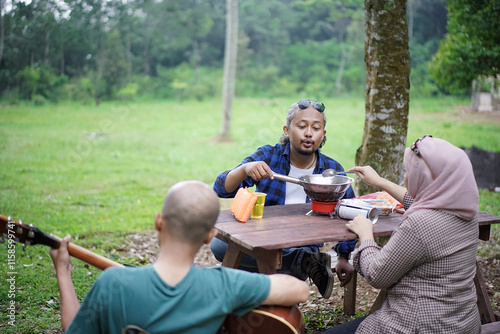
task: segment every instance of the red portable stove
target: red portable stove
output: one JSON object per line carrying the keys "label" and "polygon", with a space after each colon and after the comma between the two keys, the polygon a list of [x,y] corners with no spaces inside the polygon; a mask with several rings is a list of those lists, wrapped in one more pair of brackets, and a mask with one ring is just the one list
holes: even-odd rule
{"label": "red portable stove", "polygon": [[311,201],[311,211],[310,211],[305,215],[311,215],[315,213],[318,214],[327,214],[333,219],[335,215],[335,208],[338,203],[338,201],[334,202],[329,202]]}
{"label": "red portable stove", "polygon": [[298,184],[304,187],[305,194],[311,199],[311,211],[306,215],[312,215],[313,212],[323,214],[328,213],[332,219],[335,215],[334,212],[338,202],[342,199],[348,189],[354,180],[350,177],[338,175],[333,176],[320,174],[303,175],[298,179],[276,173],[273,173],[275,179]]}

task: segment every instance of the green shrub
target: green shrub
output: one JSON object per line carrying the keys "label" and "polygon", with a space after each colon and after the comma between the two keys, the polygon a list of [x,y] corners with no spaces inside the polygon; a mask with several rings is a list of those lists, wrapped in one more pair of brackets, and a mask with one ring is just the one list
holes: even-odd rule
{"label": "green shrub", "polygon": [[27,66],[16,74],[15,78],[19,80],[19,84],[21,88],[20,91],[25,93],[24,97],[30,100],[37,91],[38,85],[41,75],[41,71],[39,67]]}
{"label": "green shrub", "polygon": [[58,76],[55,69],[44,66],[40,67],[41,72],[41,76],[38,85],[38,89],[37,93],[45,97],[52,102],[58,102],[61,98],[64,86],[68,83],[69,80],[67,76],[63,74]]}
{"label": "green shrub", "polygon": [[132,77],[132,82],[138,85],[138,91],[137,93],[138,97],[146,98],[151,98],[155,96],[155,91],[160,85],[160,79],[156,77],[147,76],[143,75],[142,76],[138,75]]}
{"label": "green shrub", "polygon": [[87,77],[83,77],[81,78],[67,83],[62,87],[61,92],[61,99],[71,101],[77,101],[82,103],[87,104],[91,103],[94,99],[94,87],[92,81]]}
{"label": "green shrub", "polygon": [[3,91],[0,97],[0,100],[2,104],[14,105],[18,103],[21,99],[21,95],[16,87],[15,89],[10,89]]}
{"label": "green shrub", "polygon": [[24,93],[24,99],[32,100],[37,95],[38,100],[35,104],[40,103],[40,96],[41,96],[54,102],[58,101],[63,93],[65,84],[69,81],[67,75],[57,75],[54,69],[46,66],[28,66],[17,73],[15,77],[18,81],[20,87],[20,91]]}
{"label": "green shrub", "polygon": [[138,90],[139,87],[137,83],[128,83],[127,85],[119,90],[118,91],[116,95],[121,100],[132,100],[136,97]]}
{"label": "green shrub", "polygon": [[189,91],[190,91],[191,98],[192,97],[199,101],[203,101],[208,95],[209,87],[208,87],[205,85],[200,84],[196,84],[192,86]]}
{"label": "green shrub", "polygon": [[298,83],[289,81],[287,78],[280,78],[276,83],[276,84],[271,87],[270,86],[269,92],[271,96],[277,97],[281,97],[288,96],[292,93],[294,93],[298,92],[300,86]]}
{"label": "green shrub", "polygon": [[176,98],[180,101],[182,101],[185,99],[188,86],[188,82],[176,78],[170,85],[173,89],[175,93]]}
{"label": "green shrub", "polygon": [[47,99],[43,96],[39,94],[36,94],[32,96],[32,101],[34,105],[38,106],[42,106],[46,104],[47,103]]}

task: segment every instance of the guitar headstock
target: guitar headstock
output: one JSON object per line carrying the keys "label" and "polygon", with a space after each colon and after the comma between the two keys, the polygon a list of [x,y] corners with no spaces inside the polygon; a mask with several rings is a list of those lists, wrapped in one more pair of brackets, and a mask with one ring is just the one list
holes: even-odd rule
{"label": "guitar headstock", "polygon": [[7,217],[0,215],[0,233],[3,238],[9,240],[14,240],[18,242],[22,243],[27,246],[39,244],[50,246],[52,248],[59,248],[59,240],[44,233],[37,228],[30,224],[30,225],[23,224],[22,221],[17,222],[17,221],[11,219],[11,216]]}

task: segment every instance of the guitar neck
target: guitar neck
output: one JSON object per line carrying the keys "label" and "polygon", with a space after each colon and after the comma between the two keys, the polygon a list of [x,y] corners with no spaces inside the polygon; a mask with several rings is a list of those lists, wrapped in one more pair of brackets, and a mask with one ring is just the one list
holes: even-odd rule
{"label": "guitar neck", "polygon": [[[17,221],[12,220],[7,217],[0,215],[0,232],[2,236],[9,239],[13,239],[26,245],[31,245],[42,244],[56,249],[60,247],[61,239],[55,236],[49,235],[43,232],[31,225],[29,226]],[[103,270],[112,267],[124,267],[123,265],[107,258],[92,252],[84,248],[71,243],[68,243],[68,251],[70,255],[99,269]]]}
{"label": "guitar neck", "polygon": [[[98,254],[92,252],[84,248],[74,244],[70,243],[68,245],[68,251],[70,255],[101,270],[104,270],[110,267],[123,267],[125,266]],[[61,238],[53,237],[60,242]]]}

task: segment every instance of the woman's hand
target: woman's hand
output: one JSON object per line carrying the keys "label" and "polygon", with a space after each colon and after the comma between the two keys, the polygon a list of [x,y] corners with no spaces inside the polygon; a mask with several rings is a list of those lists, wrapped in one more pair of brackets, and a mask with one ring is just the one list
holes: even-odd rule
{"label": "woman's hand", "polygon": [[380,186],[384,180],[371,166],[357,166],[350,169],[348,170],[354,172],[355,172],[357,176],[361,178],[362,181],[370,185],[376,186],[380,187]]}
{"label": "woman's hand", "polygon": [[361,178],[362,181],[370,185],[380,188],[388,193],[398,201],[403,204],[404,197],[406,192],[406,188],[388,180],[382,177],[370,166],[365,166],[361,167],[357,166],[348,170],[355,172],[357,176]]}
{"label": "woman's hand", "polygon": [[356,216],[353,220],[349,221],[346,225],[347,228],[358,235],[360,242],[367,240],[374,240],[373,233],[373,223],[369,219],[364,216],[360,214]]}

